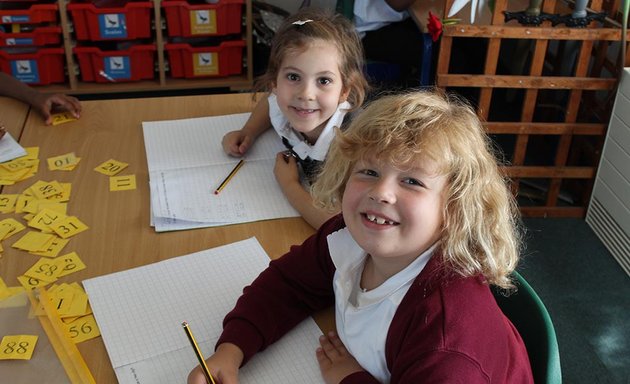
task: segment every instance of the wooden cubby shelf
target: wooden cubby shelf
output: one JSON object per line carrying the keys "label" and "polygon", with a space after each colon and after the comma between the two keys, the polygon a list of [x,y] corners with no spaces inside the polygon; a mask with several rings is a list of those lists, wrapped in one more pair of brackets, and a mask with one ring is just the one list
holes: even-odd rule
{"label": "wooden cubby shelf", "polygon": [[[238,6],[241,12],[240,34],[231,33],[212,35],[188,36],[189,40],[199,42],[200,38],[209,38],[209,46],[213,44],[212,39],[216,42],[231,38],[238,38],[245,42],[242,51],[242,61],[237,64],[241,71],[223,75],[209,76],[195,74],[175,77],[171,75],[173,65],[165,48],[170,41],[187,42],[187,38],[179,36],[173,37],[167,35],[167,30],[162,28],[167,26],[164,4],[163,0],[151,0],[143,2],[146,7],[150,7],[151,36],[140,39],[118,40],[111,39],[111,42],[118,42],[147,45],[153,47],[154,53],[152,69],[147,65],[142,65],[142,71],[149,72],[149,77],[120,81],[103,82],[91,81],[84,81],[80,72],[80,61],[74,49],[79,46],[97,45],[103,41],[89,41],[77,39],[76,20],[73,20],[70,8],[75,4],[68,0],[46,2],[48,4],[57,4],[58,18],[57,24],[61,27],[62,35],[61,46],[64,52],[65,82],[61,83],[55,82],[48,84],[31,84],[44,92],[62,92],[75,95],[91,94],[146,92],[150,91],[187,90],[217,88],[225,88],[236,91],[251,89],[253,84],[252,41],[252,9],[251,0],[244,0],[235,5],[235,0],[223,0],[215,5],[205,5],[209,7],[219,7],[228,3],[231,7]],[[131,29],[134,21],[129,17],[127,28]],[[221,17],[217,8],[216,20]],[[88,28],[96,28],[93,24]],[[25,2],[25,6],[32,5]],[[190,3],[191,7],[197,5]]]}
{"label": "wooden cubby shelf", "polygon": [[[471,25],[459,24],[444,26],[436,67],[436,85],[461,94],[472,103],[506,161],[504,172],[510,179],[523,216],[554,217],[585,217],[620,73],[621,39],[622,34],[620,8],[620,0],[607,1],[593,0],[589,3],[589,12],[607,12],[605,21],[594,21],[584,28],[568,27],[562,24],[554,26],[547,20],[537,26],[520,24],[515,20],[505,21],[504,11],[521,11],[525,9],[507,9],[516,5],[506,0],[496,0],[488,25]],[[542,0],[541,11],[550,14],[570,14],[574,4],[570,1]],[[444,15],[450,8],[454,0],[446,0]]]}

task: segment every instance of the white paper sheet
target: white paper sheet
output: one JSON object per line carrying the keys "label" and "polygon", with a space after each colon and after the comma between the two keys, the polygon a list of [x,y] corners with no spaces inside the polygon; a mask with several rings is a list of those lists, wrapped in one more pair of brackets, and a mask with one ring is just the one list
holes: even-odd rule
{"label": "white paper sheet", "polygon": [[260,136],[245,157],[246,162],[219,195],[215,195],[214,191],[240,160],[227,155],[223,150],[221,142],[224,133],[242,128],[250,113],[239,114],[179,120],[143,122],[143,129],[150,181],[152,222],[157,231],[185,229],[230,224],[285,217],[295,217],[300,215],[287,201],[276,181],[273,172],[276,154],[284,149],[274,130],[269,130]]}
{"label": "white paper sheet", "polygon": [[24,156],[27,154],[26,150],[19,144],[16,141],[9,132],[6,132],[0,141],[0,163],[12,160],[19,157]]}
{"label": "white paper sheet", "polygon": [[[210,356],[222,328],[222,319],[233,307],[242,291],[268,264],[269,258],[255,238],[132,269],[83,281],[84,286],[117,377],[121,384],[154,383],[184,383],[189,372],[198,362],[181,325],[182,321],[188,321],[205,357]],[[321,332],[310,317],[272,346],[254,357],[240,372],[240,383],[275,383],[323,383],[314,352]]]}

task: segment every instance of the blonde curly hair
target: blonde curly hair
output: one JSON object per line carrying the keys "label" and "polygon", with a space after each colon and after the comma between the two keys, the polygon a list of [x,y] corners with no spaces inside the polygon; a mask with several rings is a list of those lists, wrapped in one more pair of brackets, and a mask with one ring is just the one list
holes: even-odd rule
{"label": "blonde curly hair", "polygon": [[338,211],[345,189],[345,185],[356,162],[368,156],[390,163],[397,167],[405,167],[422,158],[436,161],[439,173],[448,177],[445,208],[443,214],[443,229],[439,247],[443,256],[445,267],[463,276],[483,275],[489,283],[507,289],[514,288],[509,276],[516,266],[521,248],[520,217],[516,203],[505,178],[500,172],[492,144],[474,110],[465,102],[438,89],[383,96],[367,105],[354,119],[346,131],[338,130],[321,171],[311,190],[317,206]]}

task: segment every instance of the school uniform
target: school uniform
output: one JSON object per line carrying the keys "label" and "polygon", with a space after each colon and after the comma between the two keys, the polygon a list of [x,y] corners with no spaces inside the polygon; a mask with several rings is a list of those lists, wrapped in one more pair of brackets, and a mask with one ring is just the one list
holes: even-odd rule
{"label": "school uniform", "polygon": [[[463,277],[448,273],[444,270],[440,255],[429,250],[419,257],[420,261],[413,268],[422,270],[408,285],[403,296],[391,299],[396,307],[389,324],[383,324],[380,333],[385,335],[382,356],[376,351],[374,356],[361,358],[377,362],[383,360],[386,373],[383,377],[383,368],[376,363],[371,366],[362,365],[367,370],[350,375],[343,380],[342,384],[388,383],[533,383],[532,373],[524,344],[517,331],[498,307],[488,286],[481,277]],[[270,264],[251,285],[245,288],[234,309],[224,318],[224,330],[217,344],[228,342],[238,345],[243,351],[246,363],[256,352],[263,350],[308,316],[316,311],[335,305],[335,295],[341,291],[335,284],[359,280],[354,276],[338,276],[334,260],[345,253],[355,263],[360,251],[351,244],[342,216],[338,215],[321,226],[317,233],[298,246],[293,246],[288,253]],[[357,344],[356,338],[375,341],[377,351],[381,342],[372,330],[356,333],[358,329],[338,330],[346,339],[346,347]],[[340,264],[340,270],[348,271],[348,265]],[[345,322],[337,318],[337,325]]]}
{"label": "school uniform", "polygon": [[286,148],[291,151],[302,170],[306,178],[309,182],[313,180],[321,164],[325,158],[335,134],[335,127],[341,127],[346,114],[351,107],[350,103],[346,101],[339,104],[336,111],[327,122],[316,142],[312,145],[307,142],[300,132],[295,131],[290,125],[289,121],[284,115],[277,102],[276,94],[270,93],[268,97],[269,111],[269,116],[273,127],[276,132],[281,138]]}

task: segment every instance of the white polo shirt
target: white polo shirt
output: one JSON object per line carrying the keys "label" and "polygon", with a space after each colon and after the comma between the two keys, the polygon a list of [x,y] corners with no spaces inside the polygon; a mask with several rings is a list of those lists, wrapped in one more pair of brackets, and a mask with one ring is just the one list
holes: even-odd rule
{"label": "white polo shirt", "polygon": [[360,288],[360,280],[367,254],[353,239],[348,229],[345,228],[331,234],[327,238],[330,254],[336,268],[333,282],[335,295],[335,312],[337,332],[345,346],[363,368],[382,383],[389,383],[391,375],[387,367],[385,356],[385,342],[392,319],[400,303],[415,279],[423,269],[436,248],[437,242],[404,269],[373,290],[363,292]]}
{"label": "white polo shirt", "polygon": [[314,160],[321,161],[325,159],[327,152],[335,134],[334,127],[340,127],[347,112],[351,107],[350,103],[346,101],[338,105],[337,109],[328,121],[326,125],[314,145],[311,145],[305,141],[301,134],[295,131],[290,125],[288,121],[282,112],[277,102],[276,94],[270,93],[268,98],[269,108],[269,116],[273,127],[280,137],[285,137],[293,147],[293,151],[303,160],[309,157]]}

